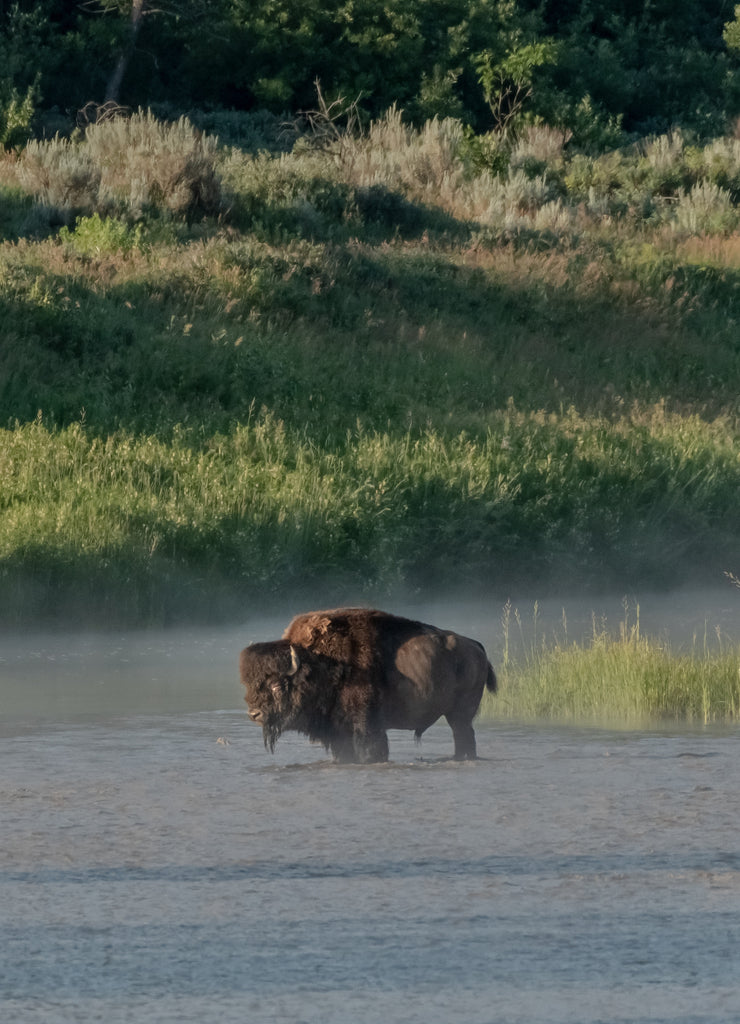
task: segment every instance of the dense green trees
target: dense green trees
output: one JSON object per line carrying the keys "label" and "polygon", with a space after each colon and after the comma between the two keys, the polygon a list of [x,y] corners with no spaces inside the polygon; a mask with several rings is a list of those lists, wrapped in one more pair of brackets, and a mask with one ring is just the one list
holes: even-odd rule
{"label": "dense green trees", "polygon": [[408,0],[393,5],[376,0],[101,0],[20,0],[0,5],[0,116],[12,104],[34,99],[39,109],[57,107],[70,117],[87,102],[114,99],[130,106],[169,103],[175,111],[197,106],[294,111],[314,105],[317,77],[327,96],[361,97],[361,109],[374,117],[396,102],[417,122],[434,115],[458,116],[479,132],[510,124],[515,114],[573,130],[577,142],[595,148],[614,141],[616,128],[639,134],[663,131],[678,124],[701,135],[718,134],[740,113],[740,30],[733,5],[724,0],[689,0],[679,5],[663,0],[475,0]]}

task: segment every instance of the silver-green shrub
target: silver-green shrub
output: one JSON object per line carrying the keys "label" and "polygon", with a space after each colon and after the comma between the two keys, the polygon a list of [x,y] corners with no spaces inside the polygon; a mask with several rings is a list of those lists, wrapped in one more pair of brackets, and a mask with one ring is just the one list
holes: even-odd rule
{"label": "silver-green shrub", "polygon": [[737,207],[733,205],[731,195],[729,191],[710,181],[701,181],[687,191],[680,189],[675,212],[675,222],[678,227],[692,234],[713,231],[730,231],[737,227],[740,217]]}
{"label": "silver-green shrub", "polygon": [[218,144],[217,139],[195,131],[186,118],[170,123],[159,121],[149,112],[139,112],[128,118],[121,117],[89,126],[83,139],[70,140],[57,137],[49,142],[32,142],[25,148],[17,171],[21,183],[42,205],[67,211],[69,220],[73,214],[121,215],[137,221],[150,212],[162,212],[180,218],[217,214],[222,202],[220,181],[216,171]]}
{"label": "silver-green shrub", "polygon": [[39,203],[48,208],[91,212],[98,207],[102,172],[89,151],[79,143],[58,137],[48,142],[31,141],[26,147],[19,162],[17,171],[20,182]]}
{"label": "silver-green shrub", "polygon": [[149,112],[140,111],[129,118],[117,118],[90,126],[86,132],[86,146],[94,162],[102,171],[101,191],[102,205],[124,205],[135,219],[150,209],[164,210],[178,217],[218,213],[221,202],[220,184],[216,173],[217,139],[195,131],[185,116],[172,123],[160,121]]}

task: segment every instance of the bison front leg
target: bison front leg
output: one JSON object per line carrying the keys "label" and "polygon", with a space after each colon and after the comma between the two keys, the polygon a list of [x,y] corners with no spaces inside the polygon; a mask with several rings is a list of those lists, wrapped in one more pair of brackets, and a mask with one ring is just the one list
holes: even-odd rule
{"label": "bison front leg", "polygon": [[331,752],[335,762],[342,764],[353,763],[357,761],[353,737],[351,733],[338,733],[331,738],[330,745]]}
{"label": "bison front leg", "polygon": [[355,734],[354,741],[356,760],[360,763],[368,764],[388,761],[389,749],[387,734],[384,730],[379,729],[368,732]]}
{"label": "bison front leg", "polygon": [[352,734],[341,734],[333,737],[330,744],[333,757],[337,763],[351,763],[368,764],[388,761],[389,750],[387,734],[383,731],[372,732],[356,732]]}
{"label": "bison front leg", "polygon": [[375,705],[368,708],[364,723],[358,723],[354,735],[354,742],[358,762],[367,764],[371,763],[388,762],[389,748],[387,733],[385,729],[381,711],[379,706]]}
{"label": "bison front leg", "polygon": [[447,720],[453,732],[454,744],[454,758],[458,760],[477,759],[477,752],[475,735],[472,723],[469,719],[461,719],[451,715],[446,715]]}

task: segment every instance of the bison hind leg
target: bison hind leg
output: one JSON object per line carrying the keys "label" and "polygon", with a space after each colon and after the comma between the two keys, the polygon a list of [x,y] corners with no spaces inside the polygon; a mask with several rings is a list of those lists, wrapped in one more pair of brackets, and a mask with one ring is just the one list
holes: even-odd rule
{"label": "bison hind leg", "polygon": [[454,744],[454,756],[455,760],[475,760],[477,757],[477,752],[475,734],[471,721],[457,719],[453,716],[445,716],[453,732]]}

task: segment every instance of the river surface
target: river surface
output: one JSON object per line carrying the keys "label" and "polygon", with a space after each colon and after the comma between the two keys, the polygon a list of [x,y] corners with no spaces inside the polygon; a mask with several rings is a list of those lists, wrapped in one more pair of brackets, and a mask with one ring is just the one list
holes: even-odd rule
{"label": "river surface", "polygon": [[[0,1020],[9,1024],[73,1022],[259,1022],[263,1024],[597,1024],[726,1024],[740,1019],[740,737],[734,728],[630,733],[477,723],[479,762],[451,762],[452,736],[444,723],[430,729],[419,748],[410,734],[391,732],[391,764],[376,766],[335,766],[303,737],[286,733],[271,756],[246,714],[234,667],[241,645],[279,633],[262,625],[235,631],[98,636],[5,637],[0,644]],[[462,628],[463,622],[431,615],[441,624]]]}

